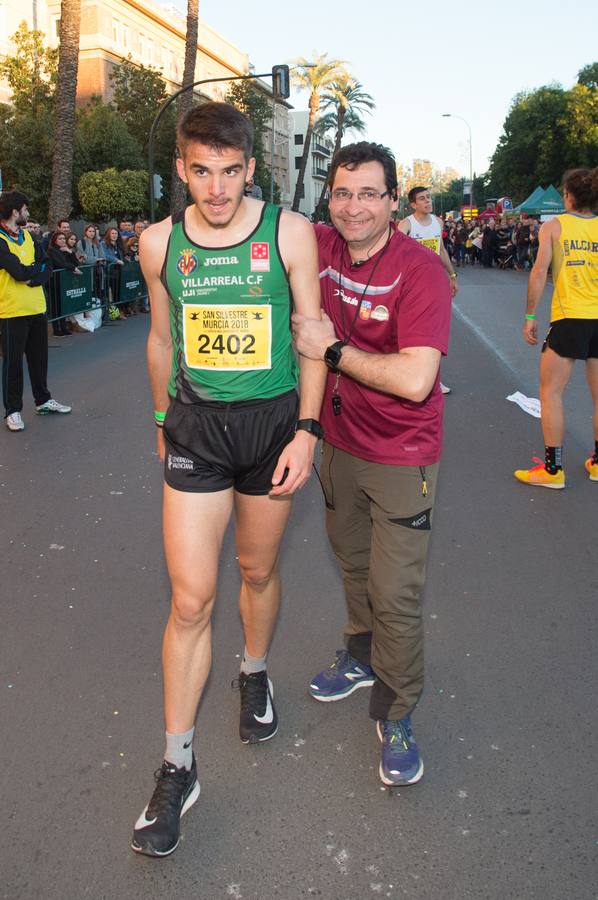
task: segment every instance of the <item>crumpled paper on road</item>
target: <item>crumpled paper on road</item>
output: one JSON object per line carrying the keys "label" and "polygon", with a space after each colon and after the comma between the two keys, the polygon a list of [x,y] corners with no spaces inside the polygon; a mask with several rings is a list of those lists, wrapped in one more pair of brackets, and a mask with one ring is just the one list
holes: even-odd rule
{"label": "crumpled paper on road", "polygon": [[523,411],[536,418],[541,418],[541,404],[539,399],[528,397],[518,391],[506,397],[506,400],[516,403]]}

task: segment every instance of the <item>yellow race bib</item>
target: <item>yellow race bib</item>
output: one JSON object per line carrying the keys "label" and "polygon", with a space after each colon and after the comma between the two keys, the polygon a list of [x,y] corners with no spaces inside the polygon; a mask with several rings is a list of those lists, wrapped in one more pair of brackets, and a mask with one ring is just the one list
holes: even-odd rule
{"label": "yellow race bib", "polygon": [[191,368],[233,371],[271,369],[271,305],[249,305],[227,304],[219,305],[185,304],[183,308],[183,332],[185,363]]}
{"label": "yellow race bib", "polygon": [[417,241],[421,244],[434,252],[438,254],[440,251],[440,237],[433,237],[431,238],[418,238]]}

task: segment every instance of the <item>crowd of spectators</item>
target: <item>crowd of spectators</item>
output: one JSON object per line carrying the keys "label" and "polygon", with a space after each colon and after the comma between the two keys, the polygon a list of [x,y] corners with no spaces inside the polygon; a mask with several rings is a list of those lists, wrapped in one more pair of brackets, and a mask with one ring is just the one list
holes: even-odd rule
{"label": "crowd of spectators", "polygon": [[477,264],[489,269],[494,265],[502,269],[513,268],[519,271],[530,270],[534,263],[538,249],[539,220],[529,218],[522,218],[518,220],[507,218],[503,221],[493,219],[470,221],[445,221],[442,234],[445,247],[454,267]]}
{"label": "crowd of spectators", "polygon": [[[139,237],[150,223],[143,218],[134,222],[129,218],[120,218],[117,223],[117,227],[109,226],[101,237],[98,225],[90,223],[85,225],[81,238],[72,230],[70,222],[65,219],[59,221],[55,230],[43,233],[39,224],[31,221],[26,226],[35,243],[39,244],[53,265],[54,271],[65,270],[77,275],[82,275],[82,267],[93,266],[93,295],[100,299],[105,307],[103,317],[104,321],[109,311],[111,320],[123,320],[131,316],[150,311],[146,298],[136,302],[120,303],[120,276],[119,269],[125,262],[138,261]],[[87,330],[79,325],[74,317],[54,318],[52,324],[54,336],[60,337]],[[48,301],[53,288],[51,282],[46,289]]]}
{"label": "crowd of spectators", "polygon": [[[55,231],[43,233],[38,223],[30,221],[26,226],[35,242],[47,253],[55,270],[66,270],[80,276],[83,267],[93,266],[93,286],[94,296],[101,299],[104,307],[103,320],[109,315],[111,319],[124,320],[139,313],[149,313],[148,299],[121,304],[119,293],[120,269],[126,262],[138,260],[139,236],[150,223],[142,218],[134,222],[129,216],[117,220],[117,226],[108,226],[101,237],[98,225],[90,223],[85,225],[81,239],[76,235],[67,219],[60,220]],[[443,225],[442,238],[450,259],[455,267],[473,266],[511,268],[521,271],[532,268],[537,253],[540,222],[531,218],[498,218],[470,221],[460,220],[446,220]],[[52,324],[55,337],[60,337],[84,330],[73,317],[55,319]],[[48,299],[52,289],[47,286]]]}

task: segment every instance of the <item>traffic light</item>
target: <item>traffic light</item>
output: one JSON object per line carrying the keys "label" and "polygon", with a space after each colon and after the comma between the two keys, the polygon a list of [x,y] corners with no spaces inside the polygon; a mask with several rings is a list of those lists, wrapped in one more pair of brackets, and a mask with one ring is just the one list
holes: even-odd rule
{"label": "traffic light", "polygon": [[290,95],[290,85],[289,66],[285,64],[283,65],[275,65],[272,69],[273,89],[274,97],[277,99],[287,99]]}
{"label": "traffic light", "polygon": [[153,174],[153,190],[155,200],[159,200],[163,197],[162,177],[158,174]]}

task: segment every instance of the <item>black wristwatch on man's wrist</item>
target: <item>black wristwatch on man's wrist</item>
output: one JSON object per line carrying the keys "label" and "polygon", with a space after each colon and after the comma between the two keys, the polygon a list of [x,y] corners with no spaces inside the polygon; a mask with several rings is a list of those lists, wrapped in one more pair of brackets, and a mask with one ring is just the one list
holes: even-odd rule
{"label": "black wristwatch on man's wrist", "polygon": [[321,425],[319,421],[314,419],[299,419],[296,425],[296,431],[302,430],[311,434],[319,440],[324,438],[324,433]]}
{"label": "black wristwatch on man's wrist", "polygon": [[328,347],[325,352],[324,356],[324,360],[326,364],[330,369],[335,370],[337,369],[342,357],[342,351],[346,344],[344,341],[339,340]]}

